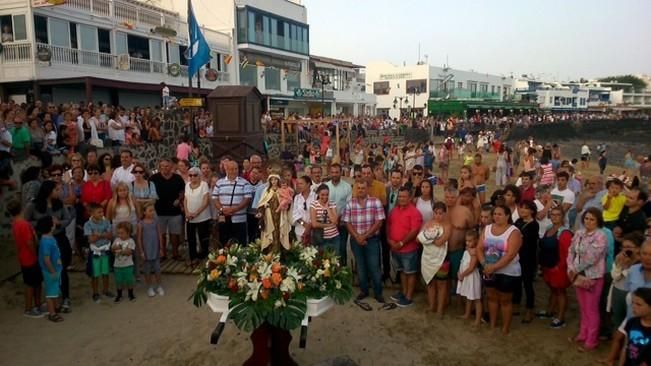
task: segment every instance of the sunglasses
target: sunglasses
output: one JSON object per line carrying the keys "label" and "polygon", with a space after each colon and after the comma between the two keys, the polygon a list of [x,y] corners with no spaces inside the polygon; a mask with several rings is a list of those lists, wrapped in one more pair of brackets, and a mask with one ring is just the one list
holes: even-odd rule
{"label": "sunglasses", "polygon": [[198,177],[198,174],[188,174],[189,177]]}
{"label": "sunglasses", "polygon": [[144,174],[144,171],[140,170],[135,170],[134,169],[133,174]]}
{"label": "sunglasses", "polygon": [[107,157],[102,160],[106,161],[110,161],[113,159],[109,157]]}

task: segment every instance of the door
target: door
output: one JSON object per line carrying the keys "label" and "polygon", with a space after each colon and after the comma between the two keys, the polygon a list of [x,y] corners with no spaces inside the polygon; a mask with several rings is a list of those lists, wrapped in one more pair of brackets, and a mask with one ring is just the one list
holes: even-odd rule
{"label": "door", "polygon": [[152,62],[152,71],[158,73],[163,73],[162,52],[162,41],[154,39],[149,40],[150,55],[150,59]]}
{"label": "door", "polygon": [[96,27],[83,24],[80,24],[78,33],[80,34],[80,50],[81,55],[80,59],[82,64],[87,65],[99,66],[98,41],[98,33]]}

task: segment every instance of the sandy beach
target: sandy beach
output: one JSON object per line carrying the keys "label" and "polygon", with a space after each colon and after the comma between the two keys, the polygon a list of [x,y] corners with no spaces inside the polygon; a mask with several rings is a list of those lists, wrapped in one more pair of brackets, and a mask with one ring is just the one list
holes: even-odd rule
{"label": "sandy beach", "polygon": [[[0,338],[0,352],[4,365],[16,366],[42,364],[57,365],[239,365],[250,356],[251,349],[248,334],[240,331],[229,322],[217,346],[209,345],[209,336],[219,318],[206,307],[196,309],[188,299],[195,282],[195,276],[164,276],[167,294],[163,297],[147,298],[144,286],[136,288],[137,301],[114,304],[109,298],[96,305],[90,298],[90,287],[85,275],[72,274],[73,313],[64,315],[66,321],[56,324],[43,319],[30,319],[22,316],[22,283],[6,282],[0,290],[2,298],[0,317],[3,332]],[[548,320],[537,320],[527,325],[520,323],[520,317],[514,317],[512,333],[507,338],[483,325],[478,330],[458,317],[461,311],[456,305],[449,310],[445,319],[440,320],[425,312],[425,295],[420,291],[415,299],[415,306],[383,312],[373,300],[368,301],[375,310],[366,312],[351,303],[336,307],[310,324],[306,349],[300,349],[298,345],[299,331],[293,332],[292,355],[300,365],[312,365],[337,356],[348,356],[360,365],[500,365],[516,363],[522,365],[590,365],[605,355],[606,344],[602,345],[596,354],[581,354],[565,340],[578,328],[576,303],[572,300],[566,329],[558,330],[547,329]],[[540,279],[537,283],[537,302],[541,307],[546,300],[546,292]],[[393,289],[385,289],[388,298]]]}

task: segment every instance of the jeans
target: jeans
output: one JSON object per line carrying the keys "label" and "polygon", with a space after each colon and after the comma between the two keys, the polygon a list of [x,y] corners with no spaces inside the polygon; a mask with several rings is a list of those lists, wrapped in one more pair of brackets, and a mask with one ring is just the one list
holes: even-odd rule
{"label": "jeans", "polygon": [[371,238],[367,239],[367,243],[363,246],[358,244],[351,236],[351,248],[355,258],[358,275],[360,291],[364,294],[369,294],[369,276],[372,284],[375,296],[378,297],[382,295],[382,287],[380,261],[380,239],[376,236]]}
{"label": "jeans", "polygon": [[[189,260],[190,260],[207,258],[210,236],[211,220],[207,220],[202,222],[196,223],[186,222],[186,232],[188,243]],[[201,252],[197,254],[197,243],[196,239],[198,233],[199,243],[201,248]]]}
{"label": "jeans", "polygon": [[72,249],[69,241],[66,235],[65,231],[59,233],[54,236],[57,242],[58,247],[60,252],[62,265],[61,276],[61,281],[60,285],[62,297],[64,299],[70,299],[70,291],[69,278],[67,270],[68,266],[70,266],[72,257]]}
{"label": "jeans", "polygon": [[326,250],[330,250],[334,252],[335,254],[339,256],[340,246],[340,236],[336,236],[336,237],[328,239],[324,239],[322,243],[321,242],[321,247],[324,251]]}
{"label": "jeans", "polygon": [[600,323],[599,302],[604,283],[603,277],[598,279],[594,280],[594,285],[587,289],[576,287],[576,295],[580,310],[580,330],[577,339],[585,343],[585,347],[592,349],[598,345],[598,340]]}
{"label": "jeans", "polygon": [[344,226],[338,226],[339,234],[339,247],[340,263],[345,266],[349,265],[348,264],[348,260],[347,256],[348,252],[348,242],[349,234],[347,228]]}

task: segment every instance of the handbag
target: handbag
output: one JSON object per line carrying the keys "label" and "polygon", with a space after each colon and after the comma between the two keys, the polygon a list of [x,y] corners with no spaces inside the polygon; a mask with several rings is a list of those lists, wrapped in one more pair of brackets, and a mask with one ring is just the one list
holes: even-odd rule
{"label": "handbag", "polygon": [[[232,223],[232,216],[226,216],[220,211],[219,217],[218,218],[218,222],[221,223]],[[233,191],[232,189],[230,204],[229,202],[229,207],[231,207],[233,202],[234,195],[234,191],[235,191],[237,185],[237,181],[236,181],[233,186]]]}

